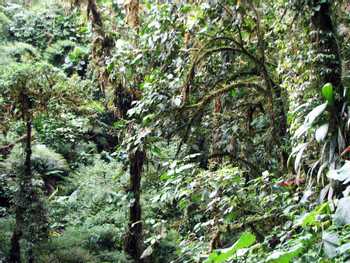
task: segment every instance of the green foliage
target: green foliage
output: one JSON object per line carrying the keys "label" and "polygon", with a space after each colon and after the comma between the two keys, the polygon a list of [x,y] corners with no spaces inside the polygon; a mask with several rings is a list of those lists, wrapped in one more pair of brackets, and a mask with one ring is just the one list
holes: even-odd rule
{"label": "green foliage", "polygon": [[9,25],[11,22],[11,20],[0,10],[0,42],[6,41],[9,36]]}
{"label": "green foliage", "polygon": [[327,202],[317,207],[312,211],[308,213],[300,219],[300,223],[303,227],[312,226],[318,226],[320,222],[318,219],[322,214],[330,213],[330,210],[329,205]]}
{"label": "green foliage", "polygon": [[[177,259],[178,248],[179,248],[178,244],[180,236],[178,232],[172,229],[171,229],[163,236],[159,236],[155,238],[152,236],[149,238],[151,245],[146,248],[143,253],[143,256],[146,258],[145,254],[147,254],[147,257],[151,256],[152,261],[156,263],[166,262],[170,262]],[[147,239],[146,242],[148,241]]]}
{"label": "green foliage", "polygon": [[73,73],[74,72],[78,73],[82,78],[85,74],[87,69],[88,63],[89,49],[83,46],[76,46],[72,51],[68,53],[67,57],[65,59],[64,69],[69,75]]}
{"label": "green foliage", "polygon": [[6,174],[7,170],[5,165],[1,164],[0,167],[0,174],[1,172],[0,179],[0,204],[1,202],[0,211],[0,215],[1,217],[9,215],[8,214],[8,208],[10,204],[10,202],[14,195],[15,190],[13,178],[10,178],[9,174]]}
{"label": "green foliage", "polygon": [[66,249],[62,249],[58,251],[47,256],[43,256],[39,258],[38,262],[43,263],[59,263],[63,262],[68,263],[93,263],[97,262],[94,258],[87,250],[77,247],[70,248]]}
{"label": "green foliage", "polygon": [[2,260],[2,256],[7,256],[9,255],[10,247],[10,240],[12,235],[12,231],[14,226],[14,219],[10,217],[6,217],[4,218],[0,218],[0,260]]}
{"label": "green foliage", "polygon": [[[336,113],[335,98],[335,93],[332,84],[328,83],[322,87],[321,93],[326,102],[314,107],[305,117],[301,107],[296,110],[296,116],[304,115],[304,122],[294,133],[294,142],[297,143],[303,140],[303,143],[296,144],[291,154],[291,158],[295,156],[294,168],[299,175],[302,165],[303,167],[303,160],[307,159],[311,162],[311,157],[307,158],[305,153],[307,149],[315,146],[314,139],[322,148],[317,156],[317,160],[312,159],[313,163],[308,173],[309,180],[313,180],[316,174],[316,180],[318,183],[326,181],[323,175],[327,174],[327,178],[334,179],[337,177],[335,169],[332,167],[344,164],[344,163],[341,159],[341,153],[346,147],[346,133],[348,129],[347,123],[348,123],[345,105],[346,105],[346,94],[338,94],[338,103],[343,105],[342,114],[345,114],[344,118],[336,120],[338,117],[333,115],[341,113]],[[309,150],[309,155],[315,154],[310,151]],[[309,139],[305,143],[305,138]]]}
{"label": "green foliage", "polygon": [[92,156],[96,151],[96,145],[92,142],[86,142],[81,140],[92,128],[88,118],[84,117],[80,117],[70,112],[62,113],[59,119],[45,115],[41,115],[37,117],[34,123],[34,127],[36,128],[38,136],[43,143],[49,146],[62,155],[70,162],[70,167],[75,167],[83,163],[89,163]]}
{"label": "green foliage", "polygon": [[1,60],[0,65],[1,67],[7,66],[11,63],[18,62],[30,62],[34,61],[40,57],[39,53],[36,48],[30,45],[30,44],[19,42],[16,42],[12,43],[7,43],[0,46],[0,56]]}
{"label": "green foliage", "polygon": [[[163,191],[152,192],[152,206],[155,214],[150,214],[158,219],[151,225],[160,227],[165,225],[176,225],[180,234],[179,250],[176,254],[178,259],[184,262],[191,262],[191,260],[204,260],[203,256],[207,251],[214,233],[219,233],[222,247],[227,247],[232,244],[232,240],[239,239],[240,229],[249,229],[249,225],[254,225],[253,233],[261,238],[260,233],[269,233],[274,225],[285,221],[289,215],[281,212],[293,203],[291,193],[272,190],[275,183],[272,175],[268,173],[251,181],[245,186],[244,179],[244,173],[235,167],[225,166],[215,171],[201,171],[196,169],[196,164],[192,163],[182,164],[171,164],[168,171],[160,176],[160,187]],[[254,210],[254,215],[250,213]],[[198,238],[193,240],[194,236]]]}
{"label": "green foliage", "polygon": [[286,251],[277,251],[275,252],[267,258],[268,263],[269,262],[280,263],[287,263],[292,262],[293,259],[298,256],[302,253],[303,249],[302,245],[299,244],[295,246],[290,248]]}
{"label": "green foliage", "polygon": [[[19,118],[20,116],[24,117],[23,113],[25,106],[25,100],[29,100],[27,112],[34,119],[38,115],[48,110],[53,113],[64,109],[68,111],[69,107],[81,102],[82,100],[81,96],[89,92],[85,85],[77,85],[75,76],[69,79],[64,73],[47,63],[43,62],[28,63],[12,63],[6,66],[0,67],[0,87],[1,105],[0,109],[4,116],[5,123],[13,119]],[[7,109],[13,107],[12,112]]]}
{"label": "green foliage", "polygon": [[227,261],[234,256],[236,252],[240,249],[246,248],[254,244],[255,240],[255,236],[252,234],[248,232],[242,234],[238,240],[230,247],[225,249],[217,250],[211,253],[206,261],[203,262],[208,263],[222,263]]}
{"label": "green foliage", "polygon": [[11,5],[4,9],[11,15],[12,19],[9,29],[12,40],[23,42],[30,44],[41,49],[46,49],[50,43],[54,43],[58,40],[65,40],[67,39],[71,41],[80,40],[85,37],[83,32],[80,29],[80,21],[76,21],[78,17],[73,14],[67,15],[62,8],[54,5],[52,10],[27,10],[18,6]]}
{"label": "green foliage", "polygon": [[322,94],[325,99],[328,103],[329,105],[333,105],[334,103],[334,92],[333,87],[331,83],[329,83],[325,84],[322,88]]}
{"label": "green foliage", "polygon": [[[63,175],[68,173],[69,169],[67,161],[59,154],[50,149],[44,145],[34,145],[32,149],[32,154],[31,158],[34,172],[38,173],[44,178],[48,176]],[[23,151],[21,147],[17,146],[11,151],[11,153],[4,161],[3,165],[7,170],[7,172],[11,172],[12,167],[20,166],[24,164],[22,162],[23,156],[22,158]]]}
{"label": "green foliage", "polygon": [[[10,155],[5,161],[6,173],[14,173],[16,177],[16,188],[14,196],[11,196],[11,200],[15,205],[16,209],[20,210],[24,217],[24,221],[20,226],[26,240],[30,243],[38,243],[47,238],[47,222],[45,202],[43,195],[43,178],[35,176],[29,180],[26,178],[24,166],[25,166],[24,149],[18,145],[13,150]],[[33,175],[38,175],[42,172],[41,168],[33,166]],[[49,160],[49,156],[45,156],[46,160]],[[51,156],[55,156],[55,153],[51,153]],[[33,155],[33,160],[37,159]],[[40,152],[36,155],[39,156]],[[37,171],[34,168],[35,167]]]}
{"label": "green foliage", "polygon": [[63,262],[67,263],[72,262],[73,263],[81,262],[83,263],[88,262],[92,263],[93,262],[129,262],[124,254],[120,251],[115,251],[115,244],[116,230],[114,226],[108,225],[103,225],[90,228],[85,228],[77,226],[75,227],[70,227],[64,230],[62,234],[58,233],[53,236],[50,241],[40,257],[39,262],[56,262],[58,263]]}
{"label": "green foliage", "polygon": [[76,44],[72,41],[68,40],[59,40],[51,45],[47,48],[44,54],[44,57],[47,61],[55,66],[61,66],[64,64],[65,60],[66,57],[71,50],[73,50]]}
{"label": "green foliage", "polygon": [[59,154],[51,150],[43,145],[35,145],[33,148],[32,160],[33,168],[40,174],[46,177],[54,176],[67,175],[69,169],[67,161]]}
{"label": "green foliage", "polygon": [[[131,5],[139,1],[77,1],[33,1],[0,2],[0,131],[4,136],[0,141],[0,262],[8,255],[15,208],[23,212],[22,258],[35,245],[36,262],[130,262],[123,251],[136,194],[140,190],[142,221],[136,223],[142,226],[142,260],[156,263],[179,262],[346,262],[349,258],[350,229],[347,225],[349,186],[349,136],[350,118],[348,106],[349,16],[343,11],[349,9],[345,1],[231,1],[144,1],[141,8]],[[34,131],[32,160],[33,178],[24,178],[23,149],[15,139],[24,134],[24,118],[29,116]],[[146,154],[140,189],[129,187],[131,160],[129,153],[142,148]],[[324,34],[317,29],[317,20],[334,22],[332,33]],[[139,15],[140,25],[133,29],[126,21]],[[294,171],[288,166],[286,158],[290,152],[294,162]],[[315,19],[315,15],[321,15],[324,9],[330,19]],[[339,52],[331,52],[336,45]]]}
{"label": "green foliage", "polygon": [[[65,190],[68,195],[58,195],[53,198],[51,202],[51,217],[53,220],[51,227],[53,232],[52,241],[52,248],[59,254],[61,249],[66,250],[68,254],[70,249],[85,249],[89,254],[93,255],[95,262],[116,262],[113,260],[120,260],[120,262],[126,262],[125,257],[121,255],[123,235],[125,233],[126,221],[126,217],[125,210],[127,206],[127,198],[123,190],[123,186],[125,178],[120,164],[113,162],[109,163],[96,158],[93,165],[87,166],[83,166],[75,172],[75,174],[67,180]],[[63,226],[67,227],[61,235],[60,230]]]}

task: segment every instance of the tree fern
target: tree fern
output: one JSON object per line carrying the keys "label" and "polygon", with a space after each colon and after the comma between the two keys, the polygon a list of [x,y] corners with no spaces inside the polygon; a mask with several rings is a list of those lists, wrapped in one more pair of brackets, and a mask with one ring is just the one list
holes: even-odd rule
{"label": "tree fern", "polygon": [[0,66],[10,64],[8,63],[17,62],[24,62],[36,59],[40,57],[40,56],[36,48],[29,44],[21,42],[15,42],[13,43],[8,43],[1,45],[0,46]]}

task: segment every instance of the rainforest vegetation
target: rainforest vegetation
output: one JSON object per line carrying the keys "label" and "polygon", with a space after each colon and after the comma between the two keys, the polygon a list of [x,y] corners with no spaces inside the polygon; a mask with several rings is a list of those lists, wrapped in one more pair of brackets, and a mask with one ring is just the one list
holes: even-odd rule
{"label": "rainforest vegetation", "polygon": [[0,0],[0,263],[133,263],[316,262],[350,262],[350,2],[345,0],[24,0]]}

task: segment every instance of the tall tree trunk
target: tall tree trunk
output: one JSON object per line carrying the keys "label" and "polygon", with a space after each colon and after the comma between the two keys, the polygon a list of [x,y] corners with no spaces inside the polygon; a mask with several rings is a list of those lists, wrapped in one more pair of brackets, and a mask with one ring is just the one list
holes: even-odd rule
{"label": "tall tree trunk", "polygon": [[315,48],[317,52],[316,57],[315,70],[317,74],[317,80],[320,85],[324,84],[328,82],[333,84],[338,94],[342,95],[341,72],[341,61],[339,48],[336,37],[336,33],[331,17],[331,5],[329,0],[325,1],[315,0],[313,2],[313,14],[311,18],[312,25],[314,30],[313,41]]}
{"label": "tall tree trunk", "polygon": [[[287,134],[287,118],[286,111],[283,99],[282,89],[279,85],[275,83],[269,72],[266,62],[265,51],[265,44],[263,31],[260,24],[261,20],[261,15],[259,10],[255,6],[253,1],[248,1],[248,4],[256,15],[256,31],[258,39],[258,50],[260,59],[256,60],[257,67],[260,71],[264,79],[270,93],[271,112],[272,124],[273,131],[275,143],[280,147],[283,143],[283,139]],[[286,160],[282,160],[284,165]]]}
{"label": "tall tree trunk", "polygon": [[[268,99],[271,107],[269,108],[272,125],[273,139],[273,143],[279,146],[280,152],[278,153],[283,170],[287,167],[288,153],[281,147],[283,144],[283,140],[287,135],[287,117],[285,104],[283,98],[282,90],[281,86],[275,83],[270,75],[266,66],[262,61],[261,64],[256,66],[261,69],[260,70],[263,78],[269,91]],[[268,151],[271,153],[277,148],[271,144],[268,147]]]}
{"label": "tall tree trunk", "polygon": [[[133,197],[133,202],[131,205],[129,213],[129,227],[125,242],[125,251],[133,258],[135,262],[143,262],[144,260],[140,258],[142,254],[143,248],[141,206],[140,202],[141,186],[141,180],[142,170],[146,154],[144,149],[139,148],[134,152],[129,153],[130,173],[130,191]],[[126,21],[129,26],[133,28],[138,32],[139,24],[139,0],[127,0],[124,5],[126,12]],[[134,78],[136,84],[140,80],[139,76],[135,75]],[[135,46],[139,45],[138,44],[138,38],[135,39]],[[132,99],[133,96],[130,91],[128,91]]]}
{"label": "tall tree trunk", "polygon": [[129,153],[130,169],[130,187],[129,191],[131,192],[133,199],[129,212],[129,227],[125,245],[125,251],[137,262],[141,262],[140,257],[142,253],[142,232],[141,209],[140,199],[141,187],[141,182],[142,168],[144,163],[145,157],[144,151],[140,150],[136,150],[136,153]]}
{"label": "tall tree trunk", "polygon": [[[26,124],[26,133],[24,143],[25,152],[24,169],[23,173],[20,173],[18,178],[19,184],[19,189],[17,193],[16,208],[16,223],[14,231],[11,240],[11,246],[9,260],[10,263],[17,263],[21,262],[21,254],[20,241],[23,235],[24,221],[26,213],[35,200],[32,196],[34,196],[32,185],[32,164],[31,160],[32,152],[32,121],[30,109],[30,100],[27,93],[25,91],[20,95],[21,101],[22,113],[22,117]],[[31,241],[30,246],[28,252],[28,262],[31,263],[35,262],[34,258]],[[35,223],[34,221],[29,223]]]}
{"label": "tall tree trunk", "polygon": [[279,149],[281,149],[280,154],[280,162],[282,166],[283,170],[287,169],[287,164],[289,156],[288,152],[284,150],[285,148],[283,147],[284,139],[287,139],[288,134],[287,131],[287,120],[286,109],[285,104],[283,99],[282,90],[280,86],[278,85],[274,85],[273,92],[273,109],[275,116],[274,133],[278,139],[279,146],[283,146]]}
{"label": "tall tree trunk", "polygon": [[94,69],[94,73],[97,77],[102,95],[106,98],[105,108],[108,110],[107,92],[108,92],[107,88],[110,83],[109,76],[107,69],[107,57],[111,55],[111,50],[114,46],[114,41],[105,31],[104,25],[101,17],[101,13],[96,3],[96,0],[88,0],[87,5],[87,15],[89,20],[90,20],[94,35],[92,43],[92,58],[90,62]]}
{"label": "tall tree trunk", "polygon": [[126,21],[129,26],[135,29],[137,29],[139,25],[139,1],[137,0],[128,0],[126,1],[125,1],[124,5],[126,13]]}
{"label": "tall tree trunk", "polygon": [[[24,164],[25,168],[25,172],[24,174],[25,178],[26,186],[31,186],[32,174],[32,165],[31,161],[32,149],[31,145],[32,127],[32,123],[28,112],[27,122],[26,124],[27,132],[26,130],[27,135],[25,153],[25,162]],[[34,263],[34,259],[32,243],[30,245],[28,253],[28,263]],[[31,222],[34,223],[36,222]]]}
{"label": "tall tree trunk", "polygon": [[23,216],[21,213],[21,211],[17,211],[18,210],[19,210],[17,207],[16,211],[16,222],[15,228],[12,235],[11,242],[11,246],[9,259],[9,263],[20,263],[21,261],[20,256],[21,252],[20,247],[20,240],[22,236],[21,223],[19,222],[23,222]]}
{"label": "tall tree trunk", "polygon": [[[311,18],[311,22],[313,30],[312,40],[314,48],[316,52],[314,70],[316,78],[314,81],[315,86],[319,89],[323,87],[324,84],[331,83],[333,87],[333,92],[335,96],[335,102],[327,107],[330,114],[329,123],[329,130],[328,132],[336,146],[334,153],[338,152],[340,154],[348,143],[349,138],[345,129],[346,124],[342,122],[342,110],[345,101],[344,94],[344,88],[342,82],[342,66],[339,46],[337,41],[336,32],[332,19],[331,0],[322,1],[318,0],[313,0],[312,5],[313,13]],[[335,180],[330,180],[331,187],[336,195],[341,194],[344,189],[339,181]],[[335,162],[336,158],[330,150],[329,153],[329,163]],[[344,146],[339,139],[339,133],[345,140]]]}
{"label": "tall tree trunk", "polygon": [[100,14],[97,8],[95,0],[88,0],[87,8],[87,12],[88,16],[89,17],[91,13],[91,22],[93,27],[95,27],[97,25],[101,27],[102,25],[101,15]]}
{"label": "tall tree trunk", "polygon": [[222,105],[221,98],[219,95],[215,100],[213,114],[214,115],[213,120],[213,131],[212,138],[213,136],[212,143],[212,151],[213,155],[218,157],[213,158],[214,166],[215,166],[221,163],[223,157],[219,156],[220,150],[219,144],[220,140],[220,116],[222,109]]}
{"label": "tall tree trunk", "polygon": [[[26,130],[25,151],[24,174],[20,176],[20,181],[19,185],[20,185],[18,194],[21,195],[25,194],[29,189],[24,189],[31,184],[32,172],[31,158],[32,152],[31,146],[32,130],[32,125],[30,117],[28,112],[28,108],[26,108],[24,113],[26,117]],[[11,240],[11,245],[9,261],[11,263],[21,263],[20,254],[21,256],[20,241],[23,233],[22,229],[23,227],[24,215],[26,207],[20,204],[16,204],[16,223],[14,231]],[[29,262],[34,262],[33,256],[31,251],[29,251]]]}
{"label": "tall tree trunk", "polygon": [[[336,102],[329,109],[331,115],[330,132],[336,135],[338,127],[340,127],[340,116],[343,105],[343,87],[341,79],[342,66],[339,47],[337,42],[336,31],[331,18],[331,5],[329,0],[325,1],[313,0],[313,14],[311,18],[311,21],[314,32],[312,41],[316,52],[316,60],[314,68],[316,78],[315,85],[320,88],[327,83],[333,84]],[[342,151],[342,148],[337,150]]]}
{"label": "tall tree trunk", "polygon": [[283,99],[282,90],[280,86],[279,85],[275,85],[273,90],[273,94],[275,107],[275,111],[277,114],[275,129],[279,137],[282,139],[287,135],[287,119],[285,105]]}

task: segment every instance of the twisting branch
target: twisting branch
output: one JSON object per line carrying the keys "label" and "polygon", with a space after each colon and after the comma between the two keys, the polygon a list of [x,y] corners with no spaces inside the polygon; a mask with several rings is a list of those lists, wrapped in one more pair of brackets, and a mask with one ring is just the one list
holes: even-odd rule
{"label": "twisting branch", "polygon": [[195,76],[195,70],[199,63],[204,59],[208,57],[213,54],[226,51],[230,52],[237,53],[244,55],[250,59],[251,61],[255,63],[257,67],[261,70],[263,74],[265,79],[267,78],[270,83],[276,85],[270,77],[265,74],[267,71],[265,63],[260,59],[256,57],[245,48],[242,42],[240,42],[233,38],[224,36],[222,37],[218,37],[211,39],[209,43],[204,47],[207,47],[210,43],[221,40],[230,41],[237,47],[222,46],[224,47],[211,48],[207,50],[196,58],[192,64],[188,75],[185,83],[182,89],[183,103],[184,105],[188,98],[190,91],[191,83]]}
{"label": "twisting branch", "polygon": [[257,76],[259,73],[257,69],[255,68],[254,68],[251,70],[241,71],[234,74],[226,78],[222,77],[214,82],[214,84],[209,84],[211,83],[204,84],[207,86],[212,86],[216,87],[220,85],[221,83],[226,82],[226,83],[235,81],[239,78],[247,77],[251,76]]}
{"label": "twisting branch", "polygon": [[195,70],[199,63],[204,59],[208,57],[213,54],[226,51],[234,52],[238,52],[241,50],[232,47],[224,46],[225,47],[213,48],[208,50],[198,56],[192,64],[188,75],[185,83],[182,90],[183,102],[183,104],[185,104],[187,100],[189,94],[191,83],[194,78],[195,74]]}
{"label": "twisting branch", "polygon": [[186,129],[185,134],[177,149],[176,156],[178,155],[180,151],[182,146],[187,140],[189,136],[190,130],[192,126],[194,121],[198,118],[207,105],[215,98],[236,88],[253,88],[260,92],[264,94],[266,94],[267,91],[257,83],[243,82],[239,82],[229,85],[225,86],[219,85],[221,88],[202,98],[198,103],[186,106],[184,106],[181,110],[197,109],[196,110],[196,111],[189,121]]}
{"label": "twisting branch", "polygon": [[89,17],[91,13],[92,17],[91,19],[92,23],[92,26],[99,25],[97,26],[102,27],[102,23],[101,16],[97,8],[96,3],[94,0],[88,0],[87,9],[87,16]]}
{"label": "twisting branch", "polygon": [[267,91],[260,85],[256,83],[243,82],[239,82],[229,85],[225,86],[219,85],[221,88],[202,98],[198,103],[186,106],[185,107],[186,109],[190,109],[194,108],[201,109],[206,106],[209,102],[218,96],[222,94],[230,91],[235,88],[253,88],[265,95],[267,94]]}

